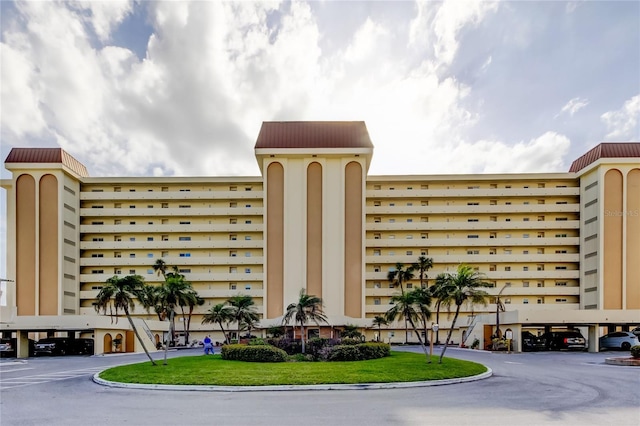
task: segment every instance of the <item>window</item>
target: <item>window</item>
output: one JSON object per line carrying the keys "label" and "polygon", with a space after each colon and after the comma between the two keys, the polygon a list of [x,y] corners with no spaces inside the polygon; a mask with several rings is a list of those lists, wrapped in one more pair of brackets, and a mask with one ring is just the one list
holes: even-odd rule
{"label": "window", "polygon": [[245,284],[245,290],[251,290],[251,284]]}
{"label": "window", "polygon": [[131,237],[130,236],[129,241],[135,241],[136,240],[135,237]]}
{"label": "window", "polygon": [[395,206],[395,203],[389,203],[389,206],[393,206],[391,207]]}
{"label": "window", "polygon": [[134,205],[130,205],[129,207],[130,209],[134,209],[137,207]]}
{"label": "window", "polygon": [[191,241],[191,237],[189,236],[180,236],[178,240],[181,241]]}
{"label": "window", "polygon": [[192,223],[189,221],[180,221],[179,224],[182,225],[188,225]]}
{"label": "window", "polygon": [[130,225],[134,225],[137,223],[134,221],[130,221],[129,223]]}
{"label": "window", "polygon": [[479,250],[467,250],[467,255],[477,255],[479,254]]}
{"label": "window", "polygon": [[476,218],[472,219],[469,219],[466,221],[471,222],[476,222],[480,221]]}
{"label": "window", "polygon": [[180,205],[177,207],[182,208],[191,208],[191,205]]}
{"label": "window", "polygon": [[153,253],[148,253],[147,256],[149,258],[153,258]]}
{"label": "window", "polygon": [[179,273],[190,273],[191,271],[191,269],[190,268],[186,268],[184,269],[179,269]]}
{"label": "window", "polygon": [[237,286],[237,284],[235,283],[229,283],[229,289],[232,290],[236,290]]}
{"label": "window", "polygon": [[129,272],[129,274],[133,274],[134,276],[136,274],[136,270],[134,269],[130,269]]}
{"label": "window", "polygon": [[565,266],[556,266],[555,269],[558,270],[565,270],[568,268]]}
{"label": "window", "polygon": [[229,237],[229,239],[233,241],[237,240],[237,235],[235,234],[230,234]]}
{"label": "window", "polygon": [[131,258],[135,258],[135,253],[130,253],[129,256]]}
{"label": "window", "polygon": [[168,235],[162,235],[161,238],[162,241],[169,241],[169,239]]}
{"label": "window", "polygon": [[505,271],[511,271],[511,267],[510,266],[506,266],[505,269]]}
{"label": "window", "polygon": [[467,235],[467,238],[472,238],[476,239],[474,238],[479,238],[479,236],[477,235]]}
{"label": "window", "polygon": [[230,218],[229,221],[230,224],[237,224],[237,218]]}
{"label": "window", "polygon": [[122,257],[121,252],[114,252],[114,257],[116,258],[120,258]]}
{"label": "window", "polygon": [[237,206],[237,202],[230,202],[229,205],[230,208],[236,208]]}
{"label": "window", "polygon": [[381,305],[381,299],[379,298],[374,298],[374,305]]}
{"label": "window", "polygon": [[154,238],[152,237],[147,237],[147,241],[154,241]]}
{"label": "window", "polygon": [[100,242],[104,240],[103,239],[102,237],[95,237],[97,238],[93,238],[92,241],[96,242]]}
{"label": "window", "polygon": [[567,286],[567,282],[555,282],[555,286]]}
{"label": "window", "polygon": [[523,271],[528,271],[529,270],[528,266],[524,266],[523,269]]}
{"label": "window", "polygon": [[250,274],[251,272],[251,268],[245,268],[245,272],[246,274]]}
{"label": "window", "polygon": [[374,257],[375,256],[379,256],[381,255],[381,251],[379,249],[375,249],[373,252]]}
{"label": "window", "polygon": [[409,218],[405,221],[407,221],[409,223],[413,222],[413,219]]}
{"label": "window", "polygon": [[413,288],[413,284],[411,283],[407,283],[407,289],[411,289]]}
{"label": "window", "polygon": [[245,208],[251,208],[251,204],[247,204],[246,203]]}
{"label": "window", "polygon": [[103,256],[103,254],[92,254],[92,256],[90,257],[95,258],[102,258]]}
{"label": "window", "polygon": [[468,202],[467,205],[474,206],[479,205],[479,202]]}
{"label": "window", "polygon": [[407,252],[406,250],[406,254],[407,256],[411,256],[413,255],[413,251],[409,250]]}
{"label": "window", "polygon": [[426,233],[421,233],[421,239],[426,239],[428,238],[428,234]]}
{"label": "window", "polygon": [[374,221],[375,223],[379,223],[381,222],[381,218],[379,217],[374,217]]}
{"label": "window", "polygon": [[527,281],[523,282],[523,287],[529,287],[529,283],[530,282]]}
{"label": "window", "polygon": [[168,251],[162,251],[161,256],[162,257],[168,257]]}
{"label": "window", "polygon": [[105,271],[101,270],[92,270],[92,274],[101,274]]}
{"label": "window", "polygon": [[246,240],[251,240],[252,238],[252,237],[248,235],[243,238]]}
{"label": "window", "polygon": [[377,200],[374,201],[374,206],[381,206],[381,202]]}
{"label": "window", "polygon": [[245,252],[244,255],[246,257],[250,257],[252,256],[251,252]]}
{"label": "window", "polygon": [[250,224],[253,222],[250,220],[245,220],[245,224]]}
{"label": "window", "polygon": [[161,206],[161,208],[168,208],[169,206],[169,204],[167,203],[162,203]]}
{"label": "window", "polygon": [[229,257],[237,257],[237,251],[233,250],[229,251]]}
{"label": "window", "polygon": [[381,270],[380,266],[378,265],[374,265],[374,272],[380,272]]}
{"label": "window", "polygon": [[231,186],[230,186],[229,190],[232,191],[237,191],[237,186],[233,185]]}
{"label": "window", "polygon": [[381,234],[379,233],[374,233],[374,239],[379,239],[381,238]]}
{"label": "window", "polygon": [[187,252],[188,253],[179,253],[179,257],[190,257],[191,255],[191,254]]}
{"label": "window", "polygon": [[381,288],[381,283],[379,282],[374,282],[374,288],[378,288],[377,289]]}
{"label": "window", "polygon": [[565,298],[556,298],[555,301],[557,303],[563,303],[567,302],[567,299]]}
{"label": "window", "polygon": [[237,267],[229,267],[229,273],[237,273]]}
{"label": "window", "polygon": [[529,302],[530,301],[526,298],[523,299],[523,304],[528,304]]}
{"label": "window", "polygon": [[395,223],[395,219],[391,218],[390,220],[389,218],[389,223]]}

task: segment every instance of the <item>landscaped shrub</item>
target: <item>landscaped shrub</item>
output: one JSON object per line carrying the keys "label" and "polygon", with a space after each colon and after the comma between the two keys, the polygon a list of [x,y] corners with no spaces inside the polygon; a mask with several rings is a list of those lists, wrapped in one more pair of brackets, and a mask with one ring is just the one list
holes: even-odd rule
{"label": "landscaped shrub", "polygon": [[354,345],[338,345],[334,346],[329,354],[328,361],[356,361],[360,360],[361,353],[358,347]]}
{"label": "landscaped shrub", "polygon": [[226,360],[235,360],[249,362],[283,362],[287,361],[287,354],[285,351],[269,345],[240,345],[235,344],[223,346],[221,352],[222,358]]}
{"label": "landscaped shrub", "polygon": [[321,360],[326,360],[327,349],[339,344],[339,340],[326,338],[311,338],[306,344],[306,353],[311,356],[314,361]]}
{"label": "landscaped shrub", "polygon": [[351,338],[344,338],[340,340],[340,345],[357,345],[362,343],[363,342],[359,339]]}
{"label": "landscaped shrub", "polygon": [[640,345],[635,345],[630,348],[630,352],[632,357],[638,359],[640,359]]}
{"label": "landscaped shrub", "polygon": [[333,347],[326,356],[326,360],[331,361],[356,361],[381,358],[390,355],[390,345],[383,343],[362,343],[357,345],[338,345]]}
{"label": "landscaped shrub", "polygon": [[264,339],[260,338],[254,338],[250,340],[249,339],[248,345],[252,346],[261,345],[268,345],[268,344]]}
{"label": "landscaped shrub", "polygon": [[289,355],[293,355],[301,352],[301,344],[300,340],[296,340],[288,338],[282,338],[278,339],[267,339],[267,343],[275,347],[283,350]]}

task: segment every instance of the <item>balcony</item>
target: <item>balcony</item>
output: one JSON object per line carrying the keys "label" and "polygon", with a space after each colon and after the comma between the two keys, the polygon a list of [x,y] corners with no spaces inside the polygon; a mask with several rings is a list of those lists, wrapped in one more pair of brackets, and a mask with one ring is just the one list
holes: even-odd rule
{"label": "balcony", "polygon": [[158,207],[152,208],[147,208],[143,205],[136,208],[131,208],[127,207],[119,208],[80,208],[80,216],[84,218],[94,217],[98,218],[103,217],[188,217],[217,216],[263,216],[263,207],[214,207],[208,208],[202,207],[180,208],[162,208]]}
{"label": "balcony", "polygon": [[208,201],[213,202],[223,200],[250,200],[257,199],[262,200],[264,196],[264,192],[260,190],[244,191],[162,191],[157,190],[153,191],[139,191],[125,191],[115,192],[111,191],[95,192],[80,192],[80,201],[114,201],[172,201],[187,200]]}

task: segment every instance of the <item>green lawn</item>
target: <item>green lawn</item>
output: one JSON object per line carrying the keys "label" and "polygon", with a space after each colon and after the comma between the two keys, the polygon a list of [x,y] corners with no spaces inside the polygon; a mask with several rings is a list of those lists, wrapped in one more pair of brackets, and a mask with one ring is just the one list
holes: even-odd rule
{"label": "green lawn", "polygon": [[444,358],[442,364],[438,364],[438,358],[434,356],[432,364],[427,364],[424,354],[404,352],[392,352],[390,357],[366,361],[350,362],[297,362],[275,363],[254,363],[223,360],[219,354],[212,356],[202,355],[169,359],[166,366],[162,365],[162,361],[155,367],[148,362],[117,367],[106,370],[100,374],[100,378],[111,381],[130,383],[185,385],[253,386],[274,385],[343,384],[367,383],[406,382],[445,379],[471,376],[487,372],[486,367],[476,363],[448,358]]}

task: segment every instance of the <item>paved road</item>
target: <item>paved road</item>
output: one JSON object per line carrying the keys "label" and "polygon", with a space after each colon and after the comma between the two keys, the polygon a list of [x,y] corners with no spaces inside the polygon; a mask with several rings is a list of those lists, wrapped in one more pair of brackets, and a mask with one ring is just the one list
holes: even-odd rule
{"label": "paved road", "polygon": [[[356,391],[295,391],[249,392],[155,391],[107,388],[91,382],[92,373],[107,366],[144,360],[144,356],[130,355],[90,357],[36,358],[23,363],[0,363],[0,422],[1,426],[53,425],[243,425],[259,426],[284,425],[368,425],[492,425],[640,425],[640,368],[604,365],[604,358],[616,353],[556,353],[496,354],[480,351],[448,349],[448,355],[483,363],[493,369],[495,375],[489,379],[471,383],[423,388]],[[200,353],[197,349],[171,353],[175,356]]]}

